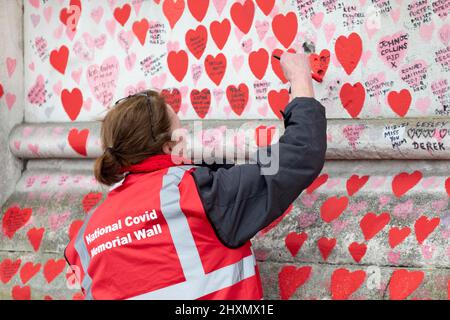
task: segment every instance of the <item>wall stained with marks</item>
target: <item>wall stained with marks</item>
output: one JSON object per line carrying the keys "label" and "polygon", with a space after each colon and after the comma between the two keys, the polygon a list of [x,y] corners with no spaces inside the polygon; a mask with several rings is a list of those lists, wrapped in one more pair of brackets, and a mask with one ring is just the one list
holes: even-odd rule
{"label": "wall stained with marks", "polygon": [[[14,51],[6,59],[16,59],[24,70],[23,101],[16,101],[9,110],[25,107],[25,123],[10,130],[9,147],[14,155],[27,161],[27,167],[13,193],[3,205],[1,213],[0,256],[0,299],[77,299],[82,297],[62,258],[62,252],[69,239],[76,233],[85,214],[109,192],[97,184],[91,173],[92,159],[100,154],[98,118],[119,98],[145,88],[162,90],[167,100],[184,121],[185,128],[193,134],[192,148],[224,146],[253,149],[276,141],[283,130],[279,112],[288,102],[288,85],[281,72],[279,62],[270,56],[289,50],[300,50],[305,41],[316,51],[311,57],[313,70],[324,82],[315,84],[316,96],[326,106],[328,121],[328,160],[321,174],[282,217],[257,235],[253,241],[267,299],[447,299],[450,295],[450,137],[450,101],[449,78],[450,40],[449,2],[441,0],[363,0],[353,1],[319,0],[302,1],[155,0],[24,0],[24,63]],[[203,120],[203,128],[197,130],[194,120]],[[236,130],[231,137],[224,136],[227,128]],[[5,88],[13,80],[2,77]],[[259,131],[265,139],[255,138]],[[2,108],[5,97],[0,94]],[[245,123],[245,130],[237,131]]]}

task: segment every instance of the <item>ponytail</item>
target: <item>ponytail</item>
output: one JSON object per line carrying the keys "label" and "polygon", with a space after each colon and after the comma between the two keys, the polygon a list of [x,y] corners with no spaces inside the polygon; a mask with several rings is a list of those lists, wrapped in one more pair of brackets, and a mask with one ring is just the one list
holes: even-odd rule
{"label": "ponytail", "polygon": [[105,152],[98,158],[96,159],[94,167],[94,173],[96,180],[103,184],[110,186],[113,185],[123,179],[123,175],[121,171],[122,166],[114,154],[112,148],[106,148]]}

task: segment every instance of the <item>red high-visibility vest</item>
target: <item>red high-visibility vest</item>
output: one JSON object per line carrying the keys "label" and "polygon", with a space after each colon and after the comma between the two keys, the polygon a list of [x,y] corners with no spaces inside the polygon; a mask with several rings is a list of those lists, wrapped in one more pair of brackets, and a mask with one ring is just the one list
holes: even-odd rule
{"label": "red high-visibility vest", "polygon": [[80,283],[86,299],[262,299],[262,288],[258,270],[250,241],[236,249],[229,248],[220,242],[204,210],[193,178],[190,171],[195,169],[191,166],[176,166],[164,156],[154,156],[133,167],[121,185],[110,191],[106,199],[94,210],[90,212],[78,233],[70,242],[65,251],[66,258],[74,271],[78,271]]}

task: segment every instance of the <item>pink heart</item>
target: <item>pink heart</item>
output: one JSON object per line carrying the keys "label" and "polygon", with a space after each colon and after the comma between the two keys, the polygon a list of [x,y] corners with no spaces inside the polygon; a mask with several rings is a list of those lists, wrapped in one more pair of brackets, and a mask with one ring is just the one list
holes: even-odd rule
{"label": "pink heart", "polygon": [[39,24],[40,20],[40,16],[36,14],[31,14],[30,16],[33,27],[35,27]]}
{"label": "pink heart", "polygon": [[167,79],[167,74],[165,73],[163,73],[158,76],[154,76],[151,80],[151,83],[153,87],[159,90],[163,90],[161,89],[164,88],[165,83]]}
{"label": "pink heart", "polygon": [[435,184],[436,180],[435,177],[427,177],[422,180],[422,186],[427,189]]}
{"label": "pink heart", "polygon": [[28,148],[34,155],[38,155],[39,151],[39,148],[37,144],[28,144]]}
{"label": "pink heart", "polygon": [[259,106],[257,110],[259,114],[263,116],[264,117],[266,117],[268,112],[268,109],[269,107],[267,103],[263,103],[263,104]]}
{"label": "pink heart", "polygon": [[187,94],[189,90],[189,87],[187,86],[183,86],[179,88],[179,90],[183,98],[186,97]]}
{"label": "pink heart", "polygon": [[403,48],[400,50],[398,50],[394,53],[386,53],[386,46],[377,45],[377,49],[379,57],[391,68],[393,68],[392,61],[398,66],[406,55],[408,42],[407,33],[402,31],[399,31],[394,34],[386,36],[380,39],[379,43],[396,43],[396,47]]}
{"label": "pink heart", "polygon": [[397,216],[397,217],[405,219],[406,218],[413,213],[414,209],[413,201],[414,200],[410,199],[405,202],[397,204],[394,208],[393,211],[393,215]]}
{"label": "pink heart", "polygon": [[259,39],[262,41],[269,29],[269,25],[270,26],[268,21],[263,20],[259,21],[259,20],[255,22],[255,26]]}
{"label": "pink heart", "polygon": [[390,251],[388,254],[388,259],[389,263],[394,264],[394,265],[399,263],[401,256],[400,252],[398,252]]}
{"label": "pink heart", "polygon": [[87,78],[90,89],[96,99],[105,107],[112,101],[117,84],[117,79],[119,71],[119,60],[114,56],[109,57],[100,65],[95,64],[88,67],[87,72]]}
{"label": "pink heart", "polygon": [[423,115],[427,114],[427,112],[431,104],[431,98],[427,96],[428,97],[425,97],[417,98],[416,103],[416,107]]}
{"label": "pink heart", "polygon": [[55,231],[61,228],[66,222],[69,218],[71,214],[72,213],[68,211],[61,214],[54,214],[49,217],[49,223],[51,230]]}
{"label": "pink heart", "polygon": [[378,200],[379,200],[379,209],[383,208],[383,207],[391,201],[391,197],[390,196],[382,195],[381,195]]}
{"label": "pink heart", "polygon": [[271,36],[267,38],[266,38],[265,42],[270,51],[272,52],[275,48],[277,44],[277,39],[275,37]]}
{"label": "pink heart", "polygon": [[113,17],[113,19],[109,20],[106,21],[105,24],[107,30],[111,37],[113,37],[115,33],[116,25],[116,21]]}
{"label": "pink heart", "polygon": [[11,93],[7,93],[5,97],[7,106],[10,111],[16,100],[16,95],[15,95]]}
{"label": "pink heart", "polygon": [[367,51],[364,51],[361,57],[361,60],[364,66],[367,66],[368,61],[371,57],[372,56],[372,52],[369,50],[365,50]]}
{"label": "pink heart", "polygon": [[339,234],[346,228],[349,223],[348,221],[340,220],[336,220],[332,221],[332,229],[334,233],[335,234]]}
{"label": "pink heart", "polygon": [[218,14],[220,16],[226,4],[227,0],[213,0],[214,7],[215,7]]}
{"label": "pink heart", "polygon": [[178,51],[179,47],[179,42],[177,41],[168,41],[166,45],[168,53],[169,52],[174,51]]}
{"label": "pink heart", "polygon": [[303,205],[308,208],[311,208],[314,204],[318,198],[318,194],[314,193],[311,194],[303,193],[300,199]]}
{"label": "pink heart", "polygon": [[35,66],[34,62],[33,62],[28,65],[30,66],[28,66],[31,71],[34,71],[35,70]]}
{"label": "pink heart", "polygon": [[53,35],[55,39],[60,39],[62,35],[64,29],[62,25],[59,25],[57,29],[54,30]]}
{"label": "pink heart", "polygon": [[332,189],[336,186],[340,184],[341,180],[340,178],[331,178],[329,179],[328,180],[326,186],[327,189]]}
{"label": "pink heart", "polygon": [[379,31],[381,27],[379,21],[378,22],[379,17],[370,17],[366,20],[365,24],[365,28],[369,38],[372,38],[373,35]]}
{"label": "pink heart", "polygon": [[[135,0],[131,2],[133,3],[132,4],[135,11],[136,15],[140,15],[139,14],[143,1],[145,0]],[[156,3],[159,4],[159,1]]]}
{"label": "pink heart", "polygon": [[400,17],[401,10],[399,9],[401,8],[395,8],[397,9],[393,9],[390,14],[392,19],[393,19],[394,23],[397,23]]}
{"label": "pink heart", "polygon": [[450,38],[450,24],[448,23],[442,26],[439,31],[439,37],[442,42],[444,45],[448,45]]}
{"label": "pink heart", "polygon": [[434,23],[432,22],[427,24],[422,24],[420,27],[419,32],[423,40],[424,39],[425,41],[429,41],[431,40],[434,29]]}
{"label": "pink heart", "polygon": [[386,181],[386,177],[371,177],[370,180],[371,182],[370,187],[375,189],[381,187],[384,183]]}
{"label": "pink heart", "polygon": [[328,23],[330,24],[325,24],[323,28],[325,36],[325,38],[328,44],[330,42],[333,36],[336,29],[336,25],[333,23]]}
{"label": "pink heart", "polygon": [[120,45],[124,50],[128,50],[131,46],[133,42],[135,37],[132,31],[128,31],[121,30],[118,35],[118,41]]}
{"label": "pink heart", "polygon": [[59,81],[53,85],[53,92],[56,94],[54,95],[60,96],[61,90],[62,92],[62,83],[63,82]]}
{"label": "pink heart", "polygon": [[22,136],[25,138],[29,137],[34,130],[32,127],[25,127],[22,132]]}
{"label": "pink heart", "polygon": [[198,64],[195,64],[191,65],[191,72],[193,81],[195,86],[196,86],[198,81],[200,78],[201,77],[203,68],[202,65]]}
{"label": "pink heart", "polygon": [[134,53],[130,53],[125,59],[125,66],[128,71],[131,71],[134,66],[134,65],[136,61],[136,54]]}
{"label": "pink heart", "polygon": [[233,66],[237,73],[238,72],[239,72],[243,64],[244,60],[244,56],[242,55],[235,55],[234,57],[233,55],[232,62]]}
{"label": "pink heart", "polygon": [[29,2],[31,5],[32,6],[37,9],[39,9],[40,5],[40,0],[29,0]]}
{"label": "pink heart", "polygon": [[298,215],[297,222],[299,226],[299,227],[303,229],[308,227],[312,225],[316,222],[318,218],[317,214],[314,213],[302,212]]}
{"label": "pink heart", "polygon": [[217,88],[213,89],[213,94],[215,101],[216,105],[219,105],[223,97],[224,93],[224,91],[220,88]]}
{"label": "pink heart", "polygon": [[53,8],[50,6],[49,6],[44,9],[44,17],[48,24],[50,21],[52,16]]}
{"label": "pink heart", "polygon": [[28,101],[32,104],[42,105],[45,101],[45,94],[46,94],[44,77],[43,75],[39,75],[36,80],[35,84],[31,87],[27,95],[27,97]]}
{"label": "pink heart", "polygon": [[249,54],[252,50],[253,41],[250,37],[250,39],[248,39],[244,41],[243,42],[241,46],[241,47],[245,53]]}
{"label": "pink heart", "polygon": [[99,7],[93,10],[92,10],[91,14],[91,18],[98,24],[102,18],[104,12],[103,7],[99,6]]}
{"label": "pink heart", "polygon": [[324,18],[324,13],[322,12],[320,12],[315,14],[311,17],[311,21],[315,28],[318,29],[319,29],[322,23]]}
{"label": "pink heart", "polygon": [[434,253],[436,248],[434,245],[428,245],[422,244],[420,248],[421,248],[422,254],[424,258],[428,260],[432,259]]}
{"label": "pink heart", "polygon": [[81,75],[83,70],[81,66],[78,70],[76,70],[72,71],[71,75],[74,80],[78,85],[80,82]]}
{"label": "pink heart", "polygon": [[241,42],[242,38],[243,38],[244,34],[245,33],[241,32],[239,28],[235,28],[234,30],[236,37],[238,40],[238,42]]}
{"label": "pink heart", "polygon": [[16,150],[20,150],[21,142],[22,141],[14,140],[14,143],[13,143]]}
{"label": "pink heart", "polygon": [[83,101],[83,103],[82,108],[87,111],[90,111],[91,110],[92,100],[93,99],[89,98]]}

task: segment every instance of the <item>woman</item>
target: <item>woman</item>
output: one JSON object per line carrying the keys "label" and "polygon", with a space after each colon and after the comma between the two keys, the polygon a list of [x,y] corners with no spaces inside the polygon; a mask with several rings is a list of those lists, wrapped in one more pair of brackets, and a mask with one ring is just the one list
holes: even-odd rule
{"label": "woman", "polygon": [[[261,299],[263,295],[258,270],[249,240],[258,232],[280,216],[299,195],[319,174],[324,164],[326,145],[326,126],[325,109],[314,97],[308,58],[303,54],[284,53],[280,62],[286,77],[290,82],[292,99],[283,112],[285,132],[276,145],[258,150],[255,163],[231,166],[191,166],[188,161],[181,163],[174,150],[183,150],[183,140],[172,141],[171,133],[182,126],[175,113],[155,91],[149,91],[125,98],[110,110],[103,121],[101,136],[105,152],[95,162],[95,178],[105,185],[116,185],[101,204],[90,212],[76,237],[72,239],[65,251],[66,259],[79,279],[86,299]],[[263,173],[266,165],[262,163],[263,150],[278,167],[277,172]]]}

